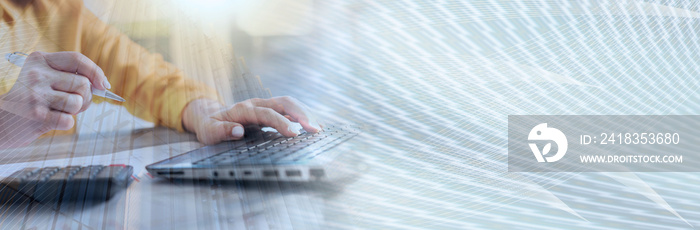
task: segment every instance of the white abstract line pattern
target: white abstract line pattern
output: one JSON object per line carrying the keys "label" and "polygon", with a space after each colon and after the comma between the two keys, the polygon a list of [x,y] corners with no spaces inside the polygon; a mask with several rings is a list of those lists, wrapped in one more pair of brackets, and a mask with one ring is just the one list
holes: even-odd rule
{"label": "white abstract line pattern", "polygon": [[[640,114],[671,115],[698,114],[700,43],[698,37],[700,3],[689,1],[428,1],[356,1],[318,3],[316,32],[298,44],[305,47],[281,62],[294,67],[284,74],[305,78],[304,84],[289,82],[263,82],[277,94],[293,94],[319,110],[326,118],[370,124],[373,128],[358,149],[365,153],[370,169],[365,179],[353,184],[342,201],[353,204],[353,217],[338,222],[361,226],[404,228],[533,228],[685,228],[698,226],[700,210],[692,205],[700,194],[697,173],[520,173],[507,173],[507,114],[622,115]],[[303,67],[291,64],[303,62]]]}

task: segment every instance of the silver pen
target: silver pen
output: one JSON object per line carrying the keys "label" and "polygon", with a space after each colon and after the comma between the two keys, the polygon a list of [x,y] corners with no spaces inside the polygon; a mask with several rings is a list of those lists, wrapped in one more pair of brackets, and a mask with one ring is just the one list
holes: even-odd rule
{"label": "silver pen", "polygon": [[[28,55],[24,53],[20,52],[12,52],[14,53],[9,53],[5,55],[6,59],[11,63],[19,67],[22,67]],[[93,87],[92,88],[92,93],[93,95],[109,99],[115,100],[120,102],[124,102],[125,100],[121,97],[107,90],[100,90]]]}

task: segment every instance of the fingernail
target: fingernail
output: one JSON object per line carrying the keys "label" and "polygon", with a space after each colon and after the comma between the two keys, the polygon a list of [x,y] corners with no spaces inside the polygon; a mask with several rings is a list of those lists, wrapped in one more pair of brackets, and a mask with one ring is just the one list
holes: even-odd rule
{"label": "fingernail", "polygon": [[103,85],[105,88],[106,89],[111,89],[111,85],[108,81],[104,81],[103,84]]}
{"label": "fingernail", "polygon": [[243,136],[244,134],[244,130],[242,126],[236,126],[232,129],[232,133],[233,137],[238,138]]}
{"label": "fingernail", "polygon": [[295,133],[297,135],[298,135],[302,133],[298,130],[294,129],[290,126],[288,129],[289,131]]}

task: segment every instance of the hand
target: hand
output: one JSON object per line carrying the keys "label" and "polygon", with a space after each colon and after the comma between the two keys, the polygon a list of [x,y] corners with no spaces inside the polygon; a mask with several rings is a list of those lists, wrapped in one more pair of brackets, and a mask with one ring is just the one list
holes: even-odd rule
{"label": "hand", "polygon": [[322,128],[311,114],[307,106],[292,97],[277,97],[270,99],[252,99],[241,102],[227,108],[216,101],[209,99],[200,99],[193,101],[188,104],[183,112],[183,126],[187,130],[195,133],[199,141],[204,144],[214,144],[222,141],[231,140],[237,140],[242,138],[244,134],[244,130],[243,126],[253,124],[274,128],[280,133],[285,136],[291,137],[299,134],[299,130],[293,130],[291,122],[298,122],[308,132],[317,132],[322,131]]}
{"label": "hand", "polygon": [[27,145],[43,134],[51,130],[68,130],[74,126],[74,120],[72,116],[84,111],[89,107],[92,95],[91,86],[100,89],[106,89],[110,86],[104,73],[97,65],[84,55],[76,52],[60,52],[54,53],[34,52],[27,57],[22,69],[15,83],[9,92],[0,97],[0,149]]}

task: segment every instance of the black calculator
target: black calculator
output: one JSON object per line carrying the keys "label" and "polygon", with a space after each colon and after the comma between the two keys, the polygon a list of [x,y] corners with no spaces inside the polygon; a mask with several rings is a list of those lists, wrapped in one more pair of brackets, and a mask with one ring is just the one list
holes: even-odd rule
{"label": "black calculator", "polygon": [[[120,191],[125,189],[128,185],[133,172],[133,167],[128,165],[92,165],[88,166],[47,167],[41,168],[25,168],[14,173],[10,176],[0,181],[6,187],[2,190],[11,189],[19,192],[21,196],[27,197],[40,202],[46,202],[80,200],[106,201]],[[2,192],[2,196],[6,196],[11,193]],[[11,198],[12,197],[0,197],[0,200]],[[17,194],[13,194],[10,196],[17,196]]]}

